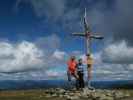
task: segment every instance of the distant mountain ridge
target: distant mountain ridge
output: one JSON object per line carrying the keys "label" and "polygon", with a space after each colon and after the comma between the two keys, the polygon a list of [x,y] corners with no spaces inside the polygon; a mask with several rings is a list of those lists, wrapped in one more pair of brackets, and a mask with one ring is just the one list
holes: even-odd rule
{"label": "distant mountain ridge", "polygon": [[[55,88],[61,88],[68,89],[74,87],[74,82],[71,82],[71,83],[65,80],[1,80],[0,83],[0,90],[9,90],[24,89],[22,90],[29,89],[40,89],[44,88],[42,89]],[[108,89],[121,88],[133,89],[133,80],[118,80],[120,81],[116,80],[118,81],[92,81],[92,86],[94,86],[96,88],[104,88]]]}

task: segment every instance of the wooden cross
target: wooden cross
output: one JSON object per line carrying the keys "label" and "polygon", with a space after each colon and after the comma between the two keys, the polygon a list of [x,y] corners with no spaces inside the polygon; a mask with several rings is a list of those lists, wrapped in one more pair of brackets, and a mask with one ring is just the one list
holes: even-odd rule
{"label": "wooden cross", "polygon": [[[82,33],[72,33],[72,35],[77,36],[84,37],[86,42],[86,55],[91,54],[91,39],[101,39],[99,40],[103,39],[103,37],[97,34],[92,33],[94,34],[92,34],[91,30],[87,22],[86,15],[86,8],[85,10],[84,19],[83,20],[84,28],[84,32]],[[88,86],[91,87],[90,85],[91,83],[90,84],[90,80],[88,77]]]}
{"label": "wooden cross", "polygon": [[103,37],[95,33],[94,35],[94,33],[92,34],[91,30],[87,22],[86,15],[86,8],[85,11],[83,20],[84,28],[84,32],[82,33],[72,33],[72,35],[76,36],[80,36],[85,38],[86,42],[86,54],[90,54],[91,52],[91,39],[103,39]]}

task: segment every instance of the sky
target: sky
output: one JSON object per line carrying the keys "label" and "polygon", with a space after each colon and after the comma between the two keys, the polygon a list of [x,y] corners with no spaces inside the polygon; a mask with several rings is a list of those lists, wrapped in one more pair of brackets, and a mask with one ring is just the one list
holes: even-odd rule
{"label": "sky", "polygon": [[85,39],[72,36],[71,33],[76,32],[84,32],[83,25],[83,20],[84,8],[88,9],[87,10],[87,20],[92,30],[92,34],[94,33],[98,33],[104,36],[104,40],[101,41],[97,40],[93,40],[92,45],[92,55],[94,59],[93,76],[93,80],[126,80],[124,79],[132,80],[133,74],[133,25],[133,6],[132,8],[133,0],[1,0],[0,3],[0,80],[31,80],[54,79],[67,79],[66,72],[67,67],[66,63],[68,59],[71,55],[75,55],[78,58],[84,58],[85,53],[84,40]]}

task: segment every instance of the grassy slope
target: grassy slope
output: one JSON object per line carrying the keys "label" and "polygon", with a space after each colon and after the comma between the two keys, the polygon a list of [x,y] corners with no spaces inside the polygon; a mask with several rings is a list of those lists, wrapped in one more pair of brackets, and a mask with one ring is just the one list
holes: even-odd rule
{"label": "grassy slope", "polygon": [[43,90],[28,90],[24,91],[20,90],[22,91],[1,91],[0,94],[0,100],[1,100],[52,100],[47,98],[47,99],[46,98],[46,95],[42,93],[44,93]]}
{"label": "grassy slope", "polygon": [[[20,90],[16,91],[0,91],[0,100],[59,100],[59,98],[57,97],[56,97],[52,98],[54,97],[50,98],[46,97],[45,90]],[[119,90],[117,91],[129,92],[133,97],[133,90]],[[61,100],[64,98],[60,98],[60,99]]]}

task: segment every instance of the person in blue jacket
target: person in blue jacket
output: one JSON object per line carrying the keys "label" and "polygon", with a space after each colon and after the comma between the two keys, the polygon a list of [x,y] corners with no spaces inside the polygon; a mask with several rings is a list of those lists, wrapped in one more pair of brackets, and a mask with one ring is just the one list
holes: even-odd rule
{"label": "person in blue jacket", "polygon": [[84,67],[82,59],[80,59],[78,60],[77,69],[77,74],[79,78],[78,81],[78,88],[82,88],[81,89],[85,87],[84,78],[84,69],[85,65]]}

